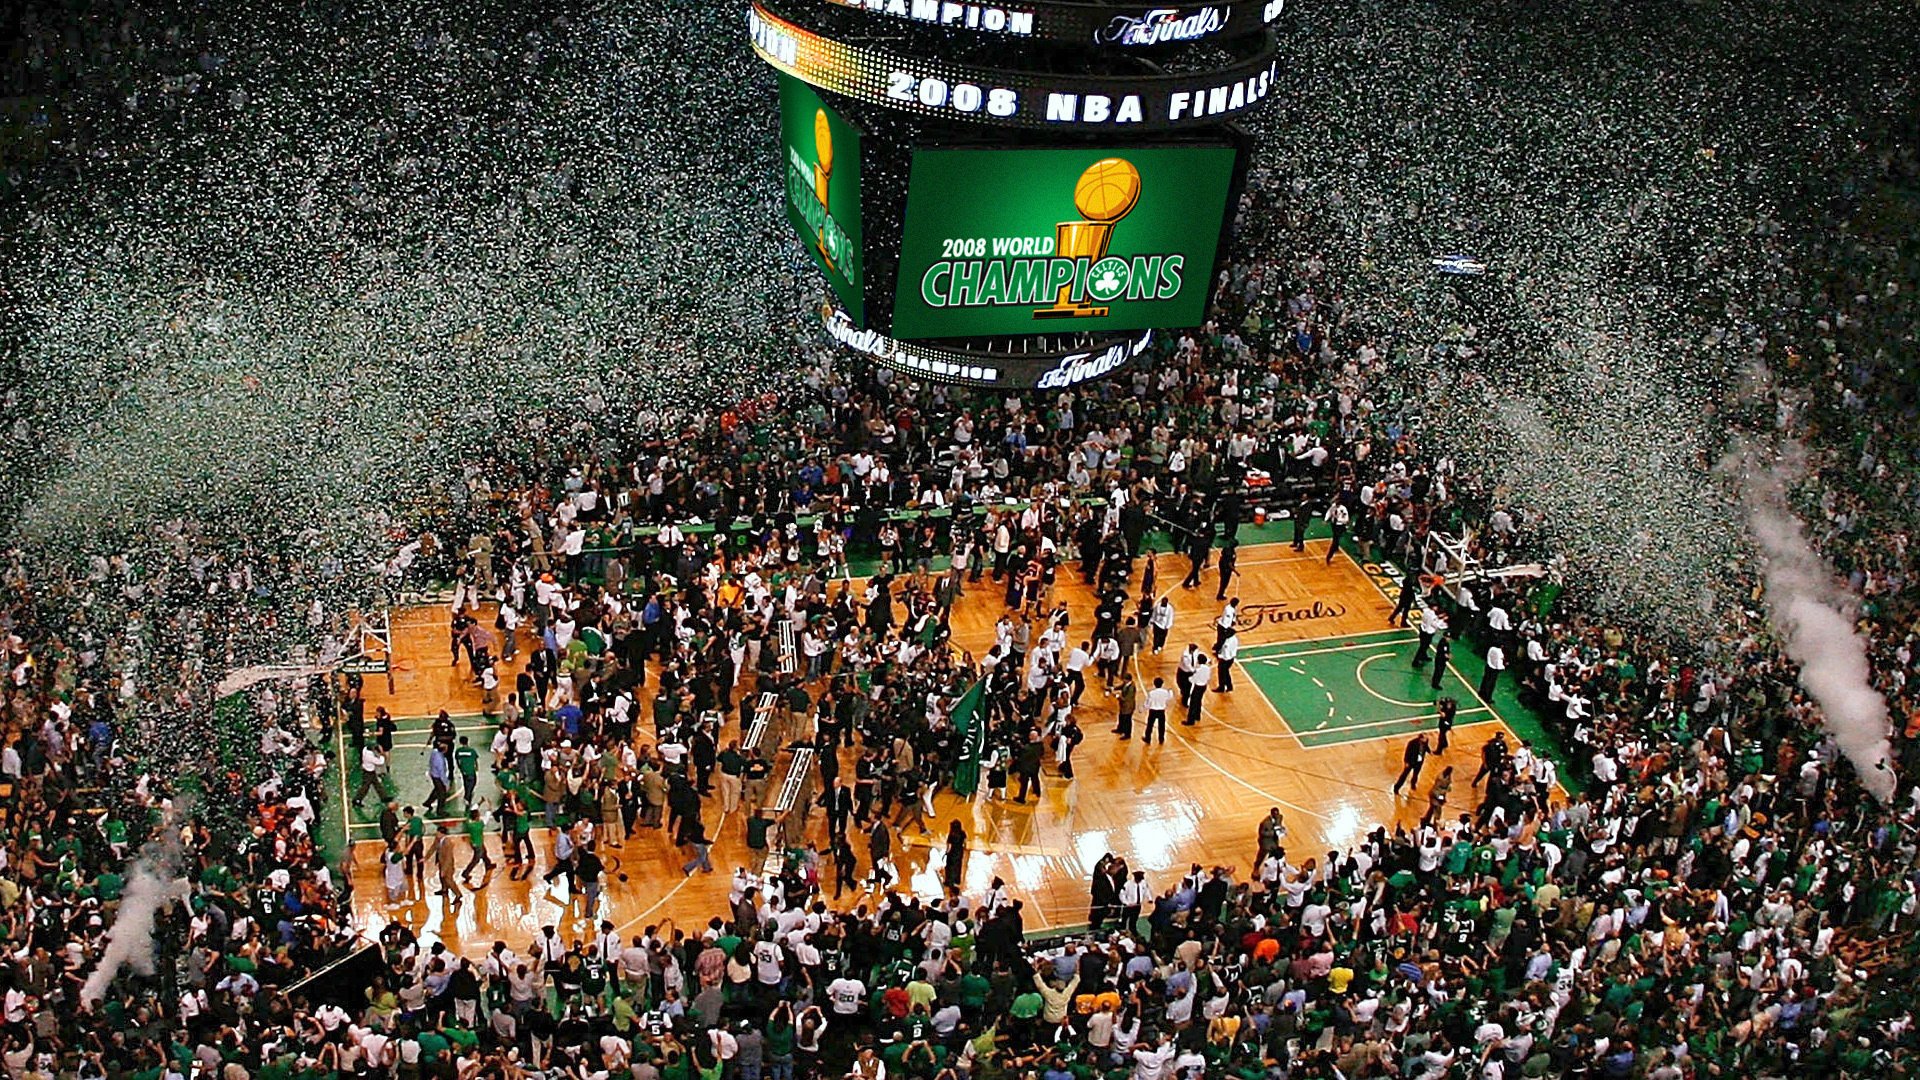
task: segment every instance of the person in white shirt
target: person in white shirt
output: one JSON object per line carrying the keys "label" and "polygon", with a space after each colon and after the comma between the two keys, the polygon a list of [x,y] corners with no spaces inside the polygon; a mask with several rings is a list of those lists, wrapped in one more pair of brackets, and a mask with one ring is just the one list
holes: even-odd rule
{"label": "person in white shirt", "polygon": [[1444,1040],[1444,1036],[1436,1036],[1435,1041],[1422,1055],[1420,1059],[1421,1070],[1416,1080],[1443,1080],[1448,1074],[1455,1060],[1456,1055]]}
{"label": "person in white shirt", "polygon": [[1177,662],[1175,677],[1175,683],[1179,700],[1184,705],[1189,695],[1191,687],[1191,677],[1200,655],[1199,647],[1190,641]]}
{"label": "person in white shirt", "polygon": [[1120,675],[1121,646],[1116,638],[1110,635],[1101,638],[1096,642],[1093,657],[1096,670],[1102,675],[1104,688],[1111,692]]}
{"label": "person in white shirt", "polygon": [[1269,851],[1258,864],[1254,876],[1266,893],[1278,891],[1285,862],[1277,852]]}
{"label": "person in white shirt", "polygon": [[1340,545],[1351,519],[1351,511],[1343,500],[1336,500],[1328,509],[1325,516],[1331,531],[1330,541],[1325,561],[1329,566],[1340,550]]}
{"label": "person in white shirt", "polygon": [[1153,687],[1147,691],[1145,703],[1147,711],[1146,727],[1143,737],[1143,744],[1152,744],[1156,723],[1160,733],[1160,742],[1164,744],[1166,737],[1166,727],[1167,713],[1174,699],[1174,691],[1165,686],[1164,677],[1155,677]]}
{"label": "person in white shirt", "polygon": [[1118,899],[1122,909],[1122,929],[1130,931],[1135,929],[1142,909],[1152,898],[1151,888],[1146,879],[1144,871],[1135,871],[1132,877],[1120,887]]}
{"label": "person in white shirt", "polygon": [[1189,680],[1189,690],[1187,700],[1187,716],[1183,722],[1183,726],[1194,726],[1198,724],[1204,698],[1211,681],[1213,664],[1203,652],[1197,656],[1193,673]]}
{"label": "person in white shirt", "polygon": [[1241,602],[1239,597],[1235,597],[1227,603],[1215,621],[1216,631],[1215,650],[1231,634],[1237,629],[1238,610]]}
{"label": "person in white shirt", "polygon": [[1500,644],[1496,643],[1489,646],[1486,654],[1484,671],[1479,684],[1478,693],[1482,701],[1490,703],[1500,675],[1506,668],[1505,650]]}
{"label": "person in white shirt", "polygon": [[1511,762],[1516,778],[1528,776],[1532,774],[1535,755],[1529,740],[1522,740],[1512,753]]}
{"label": "person in white shirt", "polygon": [[1078,704],[1082,697],[1086,686],[1085,670],[1092,662],[1091,642],[1083,641],[1069,653],[1063,665],[1067,675],[1068,684],[1071,688],[1071,699],[1074,704]]}
{"label": "person in white shirt", "polygon": [[1412,662],[1413,668],[1417,670],[1423,668],[1429,658],[1432,645],[1436,638],[1447,630],[1447,621],[1433,607],[1429,606],[1422,609],[1418,631],[1418,647]]}
{"label": "person in white shirt", "polygon": [[1130,1080],[1163,1080],[1170,1071],[1169,1067],[1175,1056],[1176,1052],[1169,1035],[1163,1034],[1157,1046],[1150,1048],[1137,1046],[1133,1051],[1134,1065]]}
{"label": "person in white shirt", "polygon": [[777,987],[783,979],[783,969],[784,951],[778,943],[770,940],[763,940],[753,945],[752,954],[756,980],[764,987]]}
{"label": "person in white shirt", "polygon": [[1222,693],[1227,693],[1233,690],[1231,671],[1236,660],[1240,644],[1237,632],[1230,632],[1216,648],[1215,653],[1218,670],[1218,690]]}
{"label": "person in white shirt", "polygon": [[1547,755],[1535,755],[1532,772],[1536,790],[1535,795],[1543,809],[1547,806],[1553,789],[1557,782],[1557,766]]}
{"label": "person in white shirt", "polygon": [[361,751],[360,771],[352,801],[357,806],[363,801],[369,788],[372,787],[384,792],[384,780],[387,769],[387,757],[376,743],[368,742]]}
{"label": "person in white shirt", "polygon": [[830,982],[826,992],[834,1015],[842,1017],[851,1017],[856,1015],[865,1007],[866,989],[863,981],[844,975]]}
{"label": "person in white shirt", "polygon": [[1088,1044],[1104,1054],[1112,1045],[1116,1018],[1111,1005],[1102,1003],[1086,1021],[1086,1037]]}
{"label": "person in white shirt", "polygon": [[1162,652],[1168,635],[1174,624],[1174,608],[1169,596],[1162,596],[1156,601],[1149,618],[1152,634],[1152,652],[1157,655]]}

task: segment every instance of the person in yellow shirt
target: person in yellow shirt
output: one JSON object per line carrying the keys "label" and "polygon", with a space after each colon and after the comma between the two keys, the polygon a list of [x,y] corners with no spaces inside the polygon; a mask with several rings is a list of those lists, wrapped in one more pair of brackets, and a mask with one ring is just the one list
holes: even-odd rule
{"label": "person in yellow shirt", "polygon": [[1213,1018],[1209,1021],[1206,1038],[1210,1046],[1223,1047],[1231,1044],[1238,1032],[1243,1020],[1232,1008],[1228,1012]]}
{"label": "person in yellow shirt", "polygon": [[1044,1002],[1041,1016],[1045,1023],[1056,1026],[1065,1023],[1074,992],[1081,981],[1077,973],[1063,988],[1050,983],[1044,976],[1043,972],[1050,964],[1045,960],[1035,960],[1034,983]]}

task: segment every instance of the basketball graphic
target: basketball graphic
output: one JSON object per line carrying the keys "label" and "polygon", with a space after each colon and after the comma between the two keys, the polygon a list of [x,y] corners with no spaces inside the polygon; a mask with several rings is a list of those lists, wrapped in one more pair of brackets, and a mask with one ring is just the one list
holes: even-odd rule
{"label": "basketball graphic", "polygon": [[1109,223],[1119,220],[1133,209],[1141,193],[1141,178],[1136,168],[1124,159],[1106,158],[1095,162],[1082,173],[1075,186],[1074,201],[1079,212],[1091,221]]}
{"label": "basketball graphic", "polygon": [[[1117,298],[1128,286],[1125,261],[1105,258],[1116,224],[1136,207],[1143,185],[1135,165],[1121,158],[1103,158],[1086,167],[1074,186],[1074,204],[1084,220],[1060,222],[1056,225],[1055,254],[1064,259],[1086,259],[1097,268],[1084,285],[1090,297],[1102,302]],[[1033,310],[1037,319],[1104,317],[1110,313],[1109,307],[1074,300],[1074,284],[1061,285],[1053,305]]]}
{"label": "basketball graphic", "polygon": [[825,173],[831,173],[833,165],[833,152],[831,128],[828,116],[824,109],[816,109],[814,121],[814,130],[817,160],[821,171]]}
{"label": "basketball graphic", "polygon": [[815,110],[814,133],[816,148],[816,163],[813,170],[814,194],[821,208],[821,225],[816,230],[815,245],[823,264],[830,270],[838,270],[838,261],[833,251],[829,248],[826,224],[832,221],[830,190],[833,161],[832,130],[827,112],[823,108]]}

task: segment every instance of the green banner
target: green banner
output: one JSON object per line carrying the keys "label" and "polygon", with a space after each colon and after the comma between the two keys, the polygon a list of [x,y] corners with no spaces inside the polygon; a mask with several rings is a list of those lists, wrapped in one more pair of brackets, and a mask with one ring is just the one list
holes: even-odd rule
{"label": "green banner", "polygon": [[971,797],[977,789],[986,739],[986,719],[982,714],[985,680],[979,680],[963,694],[950,714],[950,720],[956,731],[960,747],[960,752],[952,785],[956,793],[964,797]]}
{"label": "green banner", "polygon": [[806,84],[784,74],[779,77],[782,114],[781,161],[788,217],[815,263],[822,269],[843,309],[860,325],[864,324],[861,207],[861,139],[858,130],[831,108]]}
{"label": "green banner", "polygon": [[1197,327],[1203,319],[1237,154],[1232,147],[1198,145],[1124,149],[921,150],[913,157],[891,334],[895,339],[926,339]]}

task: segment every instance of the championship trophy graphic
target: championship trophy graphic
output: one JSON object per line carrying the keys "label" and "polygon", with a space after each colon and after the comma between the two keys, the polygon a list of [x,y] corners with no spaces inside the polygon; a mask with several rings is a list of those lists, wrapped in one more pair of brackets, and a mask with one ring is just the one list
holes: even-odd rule
{"label": "championship trophy graphic", "polygon": [[829,188],[833,162],[833,151],[831,130],[827,112],[823,109],[817,109],[814,121],[814,132],[816,147],[816,161],[813,172],[814,192],[822,208],[821,227],[817,230],[816,245],[827,268],[838,269],[828,249],[826,242],[826,223],[830,220],[829,201]]}
{"label": "championship trophy graphic", "polygon": [[[1141,180],[1137,169],[1128,161],[1118,158],[1105,158],[1090,165],[1079,177],[1074,190],[1075,207],[1085,219],[1057,223],[1055,257],[1086,260],[1090,267],[1106,255],[1115,225],[1134,208],[1141,193]],[[1040,319],[1103,317],[1109,314],[1109,307],[1072,302],[1073,284],[1060,286],[1055,302],[1049,307],[1034,309],[1033,316]]]}

